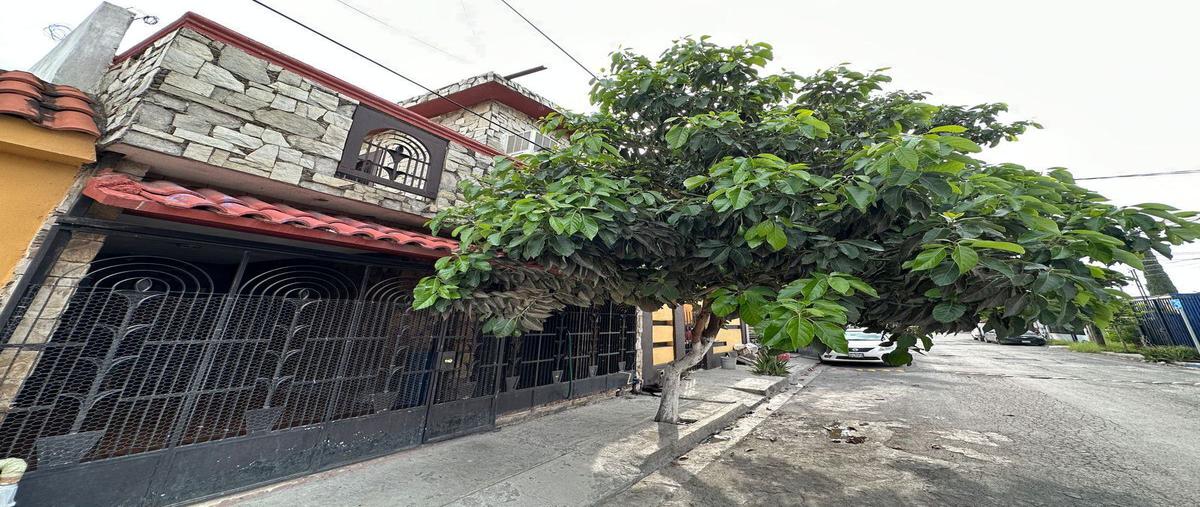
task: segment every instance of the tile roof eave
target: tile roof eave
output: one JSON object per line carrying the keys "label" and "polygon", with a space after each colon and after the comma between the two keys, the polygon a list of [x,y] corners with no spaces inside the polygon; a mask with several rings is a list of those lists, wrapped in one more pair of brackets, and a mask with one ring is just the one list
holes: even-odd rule
{"label": "tile roof eave", "polygon": [[[102,204],[124,209],[133,214],[168,220],[284,238],[394,254],[428,260],[436,259],[450,254],[457,245],[456,241],[411,231],[405,231],[343,217],[333,217],[315,212],[307,212],[288,207],[292,215],[278,211],[285,206],[267,203],[276,212],[288,219],[284,224],[270,220],[267,214],[241,205],[241,202],[264,202],[245,197],[234,197],[209,189],[192,190],[169,182],[157,186],[169,188],[173,185],[183,190],[175,194],[155,193],[154,182],[143,183],[117,173],[103,173],[90,179],[83,190],[84,194]],[[247,208],[231,215],[221,204]],[[219,195],[224,197],[219,201],[198,197],[204,195]],[[354,230],[356,234],[345,233]]]}
{"label": "tile roof eave", "polygon": [[0,71],[0,114],[22,118],[42,128],[57,131],[80,132],[99,139],[101,133],[95,121],[96,112],[92,107],[93,101],[85,93],[74,87],[58,85],[46,82],[28,72],[20,71]]}

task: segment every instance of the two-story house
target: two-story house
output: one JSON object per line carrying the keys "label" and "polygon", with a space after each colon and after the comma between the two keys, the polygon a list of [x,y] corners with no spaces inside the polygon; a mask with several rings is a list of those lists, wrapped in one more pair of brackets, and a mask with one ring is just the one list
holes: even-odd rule
{"label": "two-story house", "polygon": [[554,109],[549,101],[494,73],[479,76],[398,105],[195,14],[188,14],[115,58],[89,95],[21,73],[0,73],[0,134],[13,138],[18,122],[24,145],[0,137],[0,146],[41,162],[1,160],[6,192],[27,203],[17,235],[5,239],[3,308],[0,321],[0,457],[24,458],[31,470],[20,484],[19,504],[170,505],[262,484],[496,426],[498,418],[627,386],[635,363],[638,322],[632,309],[614,305],[571,309],[550,319],[542,332],[504,340],[482,335],[471,317],[412,311],[411,288],[456,242],[432,234],[424,224],[438,209],[457,202],[457,182],[485,174],[495,157],[529,150],[537,119]]}

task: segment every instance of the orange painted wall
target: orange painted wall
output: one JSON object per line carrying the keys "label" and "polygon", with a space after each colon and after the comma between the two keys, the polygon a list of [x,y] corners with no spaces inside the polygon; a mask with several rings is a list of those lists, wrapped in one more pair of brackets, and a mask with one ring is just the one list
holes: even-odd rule
{"label": "orange painted wall", "polygon": [[60,163],[34,159],[0,152],[0,232],[0,277],[0,287],[6,283],[18,261],[23,257],[34,236],[51,211],[62,201],[77,175],[79,167]]}
{"label": "orange painted wall", "polygon": [[52,131],[33,125],[22,119],[0,116],[0,288],[8,282],[17,263],[21,260],[38,230],[52,211],[67,195],[82,165],[95,160],[94,139],[82,133]]}

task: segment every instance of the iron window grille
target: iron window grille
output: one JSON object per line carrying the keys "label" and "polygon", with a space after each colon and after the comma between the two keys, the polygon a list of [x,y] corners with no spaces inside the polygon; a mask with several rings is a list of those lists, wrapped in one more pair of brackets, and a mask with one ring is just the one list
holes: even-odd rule
{"label": "iron window grille", "polygon": [[339,175],[348,179],[394,192],[404,192],[430,198],[436,197],[440,186],[448,142],[431,134],[364,106],[359,106],[356,112],[338,168]]}

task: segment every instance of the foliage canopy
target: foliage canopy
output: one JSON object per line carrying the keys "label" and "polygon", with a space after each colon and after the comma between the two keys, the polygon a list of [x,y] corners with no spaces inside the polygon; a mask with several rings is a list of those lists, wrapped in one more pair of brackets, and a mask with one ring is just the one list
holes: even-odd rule
{"label": "foliage canopy", "polygon": [[764,71],[774,50],[766,43],[722,47],[703,38],[680,40],[655,61],[627,50],[613,53],[609,70],[590,91],[596,113],[551,115],[544,128],[567,138],[562,145],[512,161],[498,158],[494,170],[479,183],[464,182],[465,203],[439,212],[431,226],[450,229],[460,241],[460,252],[437,263],[437,272],[416,288],[415,306],[467,310],[487,319],[485,330],[502,336],[536,328],[556,308],[611,300],[650,309],[682,303],[700,304],[700,314],[717,322],[736,317],[758,328],[769,346],[793,349],[817,340],[844,351],[843,328],[849,323],[891,332],[902,342],[892,361],[908,362],[908,348],[920,340],[929,348],[928,333],[970,329],[982,315],[999,334],[1022,333],[1034,320],[1069,329],[1109,320],[1124,277],[1110,266],[1117,262],[1139,268],[1150,249],[1169,255],[1169,246],[1195,239],[1200,232],[1190,213],[1153,203],[1121,208],[1077,184],[1061,167],[1042,173],[1013,164],[985,162],[977,157],[984,147],[1014,139],[1036,123],[1000,121],[1005,105],[941,106],[928,103],[926,93],[884,90],[885,69],[863,73],[841,66],[805,76]]}

